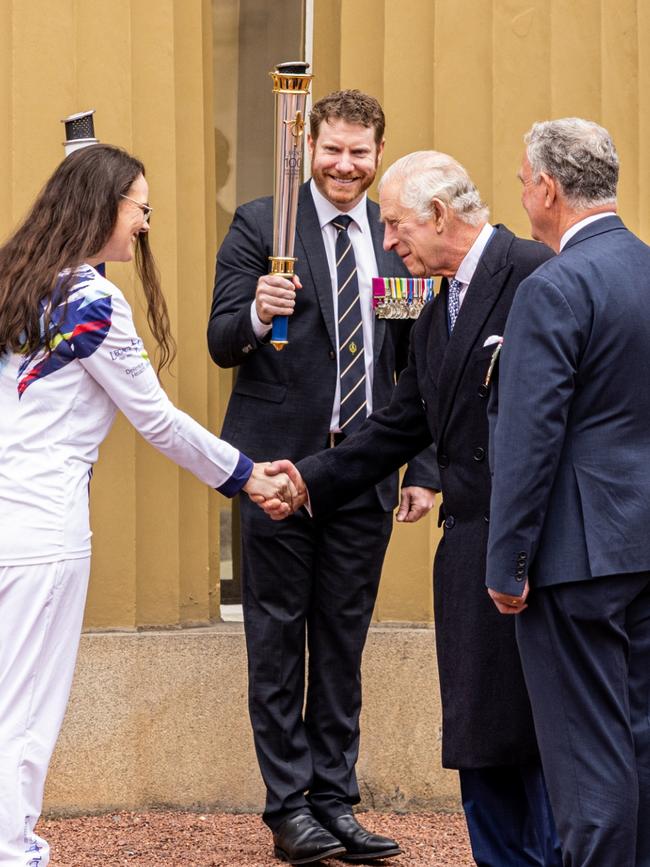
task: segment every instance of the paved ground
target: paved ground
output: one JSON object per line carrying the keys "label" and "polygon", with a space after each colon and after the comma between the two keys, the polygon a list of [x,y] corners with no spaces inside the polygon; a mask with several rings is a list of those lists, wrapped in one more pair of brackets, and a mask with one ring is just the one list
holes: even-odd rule
{"label": "paved ground", "polygon": [[[50,867],[156,867],[279,867],[281,863],[273,857],[269,833],[257,816],[246,815],[162,812],[117,813],[94,817],[41,820],[37,830],[50,841],[52,852]],[[474,864],[470,855],[463,817],[456,814],[392,814],[367,812],[359,815],[360,821],[370,830],[391,836],[400,841],[404,854],[394,859],[366,863],[396,867],[469,867]],[[323,863],[328,867],[351,867],[339,859],[330,859]]]}

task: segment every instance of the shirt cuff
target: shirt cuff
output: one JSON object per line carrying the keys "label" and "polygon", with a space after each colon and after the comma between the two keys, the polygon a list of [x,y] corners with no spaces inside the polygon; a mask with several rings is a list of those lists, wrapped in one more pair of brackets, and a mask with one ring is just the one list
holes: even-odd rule
{"label": "shirt cuff", "polygon": [[253,300],[250,310],[251,324],[256,337],[261,340],[272,330],[272,323],[266,323],[262,322],[257,314],[255,303]]}
{"label": "shirt cuff", "polygon": [[240,492],[250,477],[254,466],[253,461],[242,453],[240,453],[237,464],[230,477],[221,485],[215,489],[225,496],[231,498]]}

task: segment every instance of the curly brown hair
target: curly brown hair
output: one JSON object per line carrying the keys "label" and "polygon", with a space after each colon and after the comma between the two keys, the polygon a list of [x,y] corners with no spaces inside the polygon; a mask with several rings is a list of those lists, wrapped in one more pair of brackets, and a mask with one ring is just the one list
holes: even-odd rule
{"label": "curly brown hair", "polygon": [[332,92],[315,103],[310,111],[310,130],[312,138],[316,141],[321,123],[332,118],[341,119],[351,124],[357,124],[374,129],[375,141],[378,147],[383,140],[385,128],[385,118],[381,105],[375,98],[356,89]]}
{"label": "curly brown hair", "polygon": [[[0,249],[0,352],[34,351],[44,345],[39,319],[44,314],[44,333],[49,334],[51,309],[60,298],[64,298],[74,279],[74,269],[86,259],[99,253],[110,237],[116,224],[121,196],[126,195],[136,178],[145,173],[143,163],[120,148],[108,145],[96,144],[74,152],[61,163],[47,182],[21,225]],[[160,285],[159,276],[146,233],[139,233],[135,256],[136,269],[144,290],[148,322],[159,349],[158,372],[172,361],[176,348],[170,329],[168,310]]]}

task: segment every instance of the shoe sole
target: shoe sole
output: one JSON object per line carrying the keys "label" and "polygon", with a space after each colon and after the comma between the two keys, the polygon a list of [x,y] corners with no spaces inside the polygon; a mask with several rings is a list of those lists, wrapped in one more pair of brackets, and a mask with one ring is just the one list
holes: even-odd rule
{"label": "shoe sole", "polygon": [[403,851],[398,847],[394,847],[396,848],[375,854],[347,854],[342,856],[342,860],[349,862],[360,861],[374,861],[403,854]]}
{"label": "shoe sole", "polygon": [[300,865],[314,863],[330,857],[344,855],[346,849],[342,846],[336,846],[317,855],[299,859],[292,859],[288,854],[278,847],[274,847],[274,853],[277,858],[293,865]]}

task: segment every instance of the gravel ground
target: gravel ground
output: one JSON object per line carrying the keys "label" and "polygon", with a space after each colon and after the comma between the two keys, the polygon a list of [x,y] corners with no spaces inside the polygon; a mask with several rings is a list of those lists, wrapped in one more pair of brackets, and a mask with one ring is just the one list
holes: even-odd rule
{"label": "gravel ground", "polygon": [[[93,817],[41,820],[37,829],[49,841],[52,852],[50,867],[123,867],[155,867],[160,864],[175,867],[278,867],[282,863],[273,857],[270,834],[257,815],[209,814],[169,812],[116,813]],[[396,858],[366,863],[396,867],[471,867],[474,863],[471,857],[463,816],[456,814],[393,814],[366,812],[358,816],[368,830],[394,837],[401,845],[404,854]],[[351,867],[338,859],[328,859],[325,867]]]}

